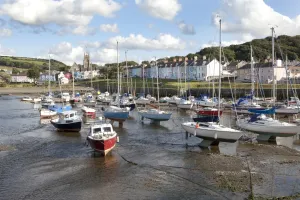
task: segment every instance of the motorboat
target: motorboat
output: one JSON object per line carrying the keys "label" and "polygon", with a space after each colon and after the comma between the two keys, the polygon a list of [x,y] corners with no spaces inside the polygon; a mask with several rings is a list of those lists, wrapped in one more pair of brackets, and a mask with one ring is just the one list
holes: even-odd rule
{"label": "motorboat", "polygon": [[271,138],[272,137],[288,137],[293,136],[300,132],[300,127],[299,127],[294,124],[287,123],[285,122],[281,122],[278,120],[268,117],[264,114],[259,113],[254,115],[250,118],[238,119],[237,124],[239,127],[249,131],[251,131],[259,134],[259,139],[262,140],[267,140]]}
{"label": "motorboat", "polygon": [[181,124],[184,130],[188,133],[205,140],[201,143],[205,142],[208,146],[209,145],[214,142],[226,142],[233,143],[239,140],[239,139],[242,135],[241,131],[226,127],[217,123],[213,122],[201,123],[203,122],[197,123],[199,122],[186,122]]}
{"label": "motorboat", "polygon": [[87,124],[88,123],[90,123],[95,122],[96,116],[96,111],[95,109],[84,106],[81,109],[83,113],[83,117],[82,118],[83,122]]}
{"label": "motorboat", "polygon": [[197,106],[208,107],[213,107],[217,106],[218,102],[217,102],[216,98],[213,98],[213,99],[206,97],[208,96],[203,96],[201,99],[196,101]]}
{"label": "motorboat", "polygon": [[57,112],[55,111],[43,108],[40,110],[40,118],[43,119],[50,119],[56,116],[57,114]]}
{"label": "motorboat", "polygon": [[158,109],[151,109],[147,110],[142,110],[137,113],[140,115],[143,121],[144,118],[149,119],[153,121],[168,121],[170,118],[172,114],[171,112],[163,111],[162,111]]}
{"label": "motorboat", "polygon": [[61,113],[60,113],[58,118],[57,119],[53,119],[50,121],[53,126],[59,131],[63,131],[78,132],[81,130],[82,122],[82,121],[81,117],[77,115],[77,111],[71,110],[69,111],[64,111]]}
{"label": "motorboat", "polygon": [[48,108],[48,106],[55,105],[54,100],[53,102],[52,96],[44,96],[41,101],[41,104],[42,108]]}
{"label": "motorboat", "polygon": [[187,109],[192,109],[193,105],[193,104],[190,100],[186,100],[182,99],[181,101],[177,103],[177,108],[182,109],[184,109],[189,110]]}
{"label": "motorboat", "polygon": [[127,108],[121,108],[114,106],[109,106],[103,113],[105,118],[115,121],[122,122],[129,118],[129,110],[131,109]]}
{"label": "motorboat", "polygon": [[105,124],[95,124],[90,127],[90,131],[87,137],[87,140],[91,147],[94,151],[99,152],[105,156],[106,155],[115,147],[118,139],[117,133],[113,130],[113,128],[111,124],[103,123]]}
{"label": "motorboat", "polygon": [[21,101],[30,102],[34,100],[30,97],[28,96],[27,96],[23,97],[21,100]]}

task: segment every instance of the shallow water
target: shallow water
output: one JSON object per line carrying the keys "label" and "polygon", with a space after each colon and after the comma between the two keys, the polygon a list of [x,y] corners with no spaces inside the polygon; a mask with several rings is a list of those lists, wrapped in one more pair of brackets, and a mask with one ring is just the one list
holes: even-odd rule
{"label": "shallow water", "polygon": [[[256,156],[264,155],[270,159],[274,159],[272,155],[266,155],[274,145],[265,145],[263,150],[258,146],[252,146],[248,144],[220,144],[220,148],[201,149],[197,146],[201,139],[190,137],[187,141],[179,123],[189,120],[192,113],[180,112],[173,108],[172,120],[164,122],[160,125],[152,124],[148,121],[142,123],[139,119],[137,112],[131,113],[130,119],[125,122],[123,128],[115,128],[121,140],[110,155],[103,157],[94,153],[86,143],[86,138],[89,126],[85,125],[80,133],[68,133],[56,132],[52,125],[46,120],[40,121],[37,107],[32,104],[22,102],[17,98],[12,96],[0,97],[0,118],[1,122],[0,145],[13,147],[6,151],[0,151],[0,199],[242,199],[249,195],[249,191],[242,191],[234,192],[220,186],[216,181],[220,177],[215,175],[220,172],[240,172],[247,169],[244,162],[244,155],[253,150],[262,152],[257,155],[253,152],[253,170],[259,172],[265,167],[255,167],[260,160]],[[291,184],[276,190],[273,195],[288,195],[296,193],[298,187],[293,184],[300,180],[296,175],[292,179],[287,179]],[[268,178],[261,188],[257,183],[254,188],[258,195],[266,195],[270,194]],[[283,171],[280,176],[275,176],[273,180],[275,189],[281,184]],[[224,125],[235,124],[230,116],[224,116]],[[289,168],[294,171],[299,169],[298,165]],[[283,155],[285,160],[289,155]],[[292,172],[287,169],[288,173]]]}

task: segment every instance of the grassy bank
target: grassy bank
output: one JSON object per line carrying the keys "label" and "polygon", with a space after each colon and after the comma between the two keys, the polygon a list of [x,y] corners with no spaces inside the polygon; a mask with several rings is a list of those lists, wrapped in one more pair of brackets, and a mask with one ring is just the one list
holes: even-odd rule
{"label": "grassy bank", "polygon": [[[220,86],[224,89],[251,89],[251,83],[237,83],[225,81],[224,80]],[[184,88],[184,82],[183,80],[181,84],[176,81],[177,80],[164,79],[160,79],[159,81],[161,85],[161,88],[168,89],[175,89],[179,87]],[[194,81],[190,81],[188,82],[187,83],[187,88],[194,89],[204,89],[213,88],[213,82],[204,82]],[[132,81],[132,85],[134,89],[135,85],[138,89],[143,87],[143,80],[140,78],[133,78]],[[101,85],[107,85],[107,80],[105,79],[97,79],[92,81],[94,86]],[[150,89],[153,85],[152,83],[156,84],[156,79],[145,79],[145,87]],[[272,89],[273,85],[271,84],[261,84],[262,89]],[[117,83],[116,79],[109,79],[108,82],[110,86],[116,85]],[[85,84],[87,85],[91,83],[90,79],[83,81],[78,81],[77,84]],[[278,84],[276,89],[286,89],[286,84]],[[295,89],[300,89],[300,84],[294,84],[291,86]],[[122,85],[123,87],[127,87],[126,79],[121,80],[123,81]],[[215,88],[219,87],[218,86],[218,82],[214,82]],[[255,85],[255,89],[259,86]],[[130,87],[131,83],[129,83]]]}

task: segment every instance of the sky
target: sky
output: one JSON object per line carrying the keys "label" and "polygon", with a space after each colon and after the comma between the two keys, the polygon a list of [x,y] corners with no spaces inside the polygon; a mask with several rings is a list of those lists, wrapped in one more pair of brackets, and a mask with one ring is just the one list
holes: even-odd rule
{"label": "sky", "polygon": [[93,63],[101,64],[117,62],[117,40],[119,45],[119,61],[125,61],[125,51],[127,51],[127,59],[138,62],[171,56],[184,56],[190,53],[194,53],[205,47],[218,45],[219,39],[218,20],[222,18],[222,45],[239,44],[257,38],[264,38],[271,34],[270,27],[275,26],[276,35],[300,35],[300,0],[294,0],[284,1],[280,0],[0,0],[0,55],[9,55],[40,58],[53,58],[70,65],[75,62],[82,64],[84,52],[89,52]]}

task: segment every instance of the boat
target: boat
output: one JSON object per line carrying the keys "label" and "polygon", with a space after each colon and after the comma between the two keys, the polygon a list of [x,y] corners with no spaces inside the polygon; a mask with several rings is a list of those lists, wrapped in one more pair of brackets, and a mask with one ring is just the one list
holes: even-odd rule
{"label": "boat", "polygon": [[53,126],[59,131],[63,131],[78,132],[81,130],[82,123],[82,119],[77,115],[77,111],[71,110],[69,111],[64,111],[61,113],[60,113],[58,118],[57,119],[53,119],[50,121]]}
{"label": "boat", "polygon": [[298,114],[299,112],[299,107],[297,106],[289,106],[283,105],[281,106],[277,106],[275,112],[277,114]]}
{"label": "boat", "polygon": [[193,105],[193,104],[190,100],[180,99],[182,100],[177,103],[177,108],[182,109],[189,110],[187,109],[192,109]]}
{"label": "boat", "polygon": [[162,97],[159,99],[159,103],[168,103],[170,99],[170,97]]}
{"label": "boat", "polygon": [[[137,113],[141,116],[142,121],[144,118],[149,119],[156,122],[167,121],[169,120],[172,114],[171,112],[163,111],[160,108],[160,102],[158,102],[158,107],[159,108],[155,109],[142,110]],[[157,83],[157,94],[158,98],[156,99],[160,99],[159,95],[160,95],[159,89],[158,78],[158,67],[156,63],[157,73],[157,79],[156,77]]]}
{"label": "boat", "polygon": [[57,114],[57,112],[52,110],[42,108],[40,111],[40,118],[43,119],[50,119],[56,116]]}
{"label": "boat", "polygon": [[169,104],[176,104],[180,102],[181,100],[182,99],[177,96],[172,96],[168,101]]}
{"label": "boat", "polygon": [[[258,139],[258,140],[262,140],[267,141],[271,138],[282,137],[288,137],[293,136],[300,132],[300,128],[294,124],[292,124],[284,122],[280,122],[280,121],[270,117],[268,117],[264,114],[270,114],[275,116],[275,107],[276,103],[274,100],[273,104],[273,108],[271,109],[267,109],[264,111],[255,111],[254,109],[255,114],[250,118],[239,119],[237,120],[237,124],[239,127],[249,131],[251,131],[259,134]],[[272,28],[272,61],[274,65],[274,59],[274,28]],[[276,83],[275,76],[273,78],[273,99],[276,100],[275,91],[275,87]],[[253,60],[253,58],[250,59]]]}
{"label": "boat", "polygon": [[196,101],[196,103],[198,106],[207,107],[215,107],[217,104],[216,98],[211,99],[206,96],[203,96],[200,100]]}
{"label": "boat", "polygon": [[261,140],[268,140],[272,137],[288,137],[293,136],[300,132],[300,127],[299,127],[294,124],[287,123],[285,122],[281,122],[270,117],[266,117],[266,115],[264,114],[256,114],[249,118],[240,119],[237,121],[237,125],[242,128],[246,130],[254,132],[260,134],[258,139]]}
{"label": "boat", "polygon": [[52,96],[48,95],[46,96],[44,96],[41,101],[41,104],[42,108],[48,108],[48,106],[55,105],[54,100],[53,102]]}
{"label": "boat", "polygon": [[32,103],[33,103],[37,104],[41,102],[42,98],[40,97],[35,97],[37,98],[33,98]]}
{"label": "boat", "polygon": [[[204,139],[203,140],[200,145],[205,147],[209,146],[214,143],[224,142],[228,142],[233,143],[237,142],[242,135],[241,131],[226,127],[218,123],[212,121],[210,122],[186,122],[181,124],[183,129],[186,131],[186,134],[194,135],[199,138]],[[220,100],[221,98],[221,80],[222,68],[221,63],[222,59],[221,52],[221,37],[220,38],[219,65],[219,74],[218,99]],[[218,102],[218,118],[220,118],[221,105],[221,101],[219,101]],[[221,18],[220,20],[220,36],[221,36]]]}
{"label": "boat", "polygon": [[87,140],[91,147],[94,151],[99,152],[105,156],[106,155],[115,147],[118,139],[116,138],[118,137],[116,132],[113,129],[112,125],[104,123],[105,124],[95,124],[90,127],[90,131],[87,137]]}
{"label": "boat", "polygon": [[63,102],[69,102],[71,97],[70,98],[70,94],[68,93],[62,93],[61,98]]}
{"label": "boat", "polygon": [[193,121],[196,122],[219,122],[219,118],[218,115],[195,115],[197,116],[193,116]]}
{"label": "boat", "polygon": [[64,106],[54,105],[50,105],[49,107],[48,105],[48,110],[57,112],[58,113],[62,113],[64,111],[68,111],[72,110],[72,106],[68,105]]}
{"label": "boat", "polygon": [[127,108],[122,108],[115,106],[109,106],[108,108],[104,110],[103,114],[105,118],[109,119],[114,121],[123,122],[127,119],[129,118],[129,109]]}
{"label": "boat", "polygon": [[151,103],[151,100],[147,98],[144,97],[140,97],[134,101],[136,102],[134,103],[142,105],[146,105]]}
{"label": "boat", "polygon": [[186,122],[182,124],[183,129],[187,132],[196,136],[202,139],[210,144],[214,142],[226,142],[233,143],[237,141],[242,135],[240,131],[220,125],[214,122],[201,123],[193,122]]}
{"label": "boat", "polygon": [[92,94],[90,93],[88,93],[84,99],[84,103],[83,104],[84,106],[95,107],[97,103],[94,98]]}
{"label": "boat", "polygon": [[95,109],[84,106],[85,107],[82,107],[83,116],[82,118],[83,122],[87,124],[88,123],[90,123],[95,122],[96,116],[96,111]]}
{"label": "boat", "polygon": [[21,100],[21,101],[30,102],[34,100],[30,97],[28,96],[27,96],[23,97]]}
{"label": "boat", "polygon": [[[203,108],[197,109],[195,110],[198,115],[213,116],[218,116],[218,109],[216,108],[209,107],[205,107]],[[221,109],[220,111],[220,115],[222,115],[223,111]]]}

